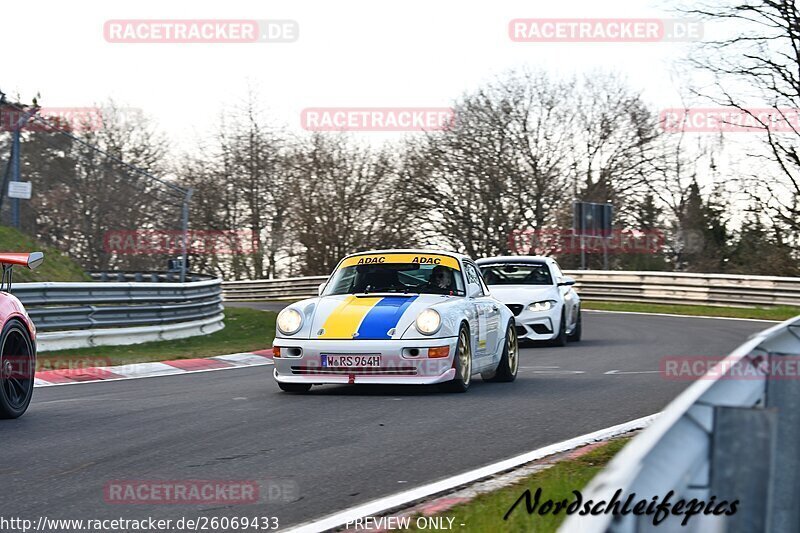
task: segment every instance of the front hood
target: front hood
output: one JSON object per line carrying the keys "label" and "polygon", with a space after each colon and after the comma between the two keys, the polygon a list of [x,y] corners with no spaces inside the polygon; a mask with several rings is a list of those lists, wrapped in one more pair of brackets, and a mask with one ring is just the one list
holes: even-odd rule
{"label": "front hood", "polygon": [[558,289],[554,286],[516,285],[489,285],[490,294],[505,304],[516,304],[527,305],[534,302],[552,299],[558,299]]}
{"label": "front hood", "polygon": [[380,339],[399,339],[407,328],[411,325],[422,310],[446,301],[452,297],[430,294],[372,294],[364,296],[348,295],[327,296],[319,298],[312,321],[309,338],[314,339],[357,339],[361,340]]}

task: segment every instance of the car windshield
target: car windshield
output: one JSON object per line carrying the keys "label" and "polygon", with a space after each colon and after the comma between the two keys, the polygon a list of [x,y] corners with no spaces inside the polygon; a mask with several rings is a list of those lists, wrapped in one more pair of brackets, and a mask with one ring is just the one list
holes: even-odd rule
{"label": "car windshield", "polygon": [[337,269],[322,295],[360,294],[365,293],[399,293],[456,295],[462,297],[465,293],[461,273],[456,269],[439,264],[399,263],[385,263],[381,264],[367,264],[344,266]]}
{"label": "car windshield", "polygon": [[543,263],[530,263],[528,264],[504,264],[482,265],[480,266],[485,282],[489,285],[552,285],[553,283],[551,275],[548,266]]}

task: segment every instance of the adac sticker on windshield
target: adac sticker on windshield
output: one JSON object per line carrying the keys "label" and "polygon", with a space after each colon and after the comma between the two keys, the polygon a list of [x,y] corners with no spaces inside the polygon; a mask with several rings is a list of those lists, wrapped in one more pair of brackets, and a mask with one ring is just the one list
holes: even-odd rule
{"label": "adac sticker on windshield", "polygon": [[359,258],[357,264],[365,264],[384,263],[386,258],[385,256],[382,256],[378,257],[365,257]]}
{"label": "adac sticker on windshield", "polygon": [[360,255],[347,258],[342,263],[340,268],[356,265],[383,264],[388,263],[416,263],[422,265],[442,265],[456,270],[460,270],[459,264],[456,258],[450,256],[435,254],[384,254],[382,255]]}

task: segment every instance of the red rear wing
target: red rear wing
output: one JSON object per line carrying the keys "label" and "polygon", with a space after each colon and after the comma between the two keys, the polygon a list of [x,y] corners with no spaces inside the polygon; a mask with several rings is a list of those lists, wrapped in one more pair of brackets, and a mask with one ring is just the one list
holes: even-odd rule
{"label": "red rear wing", "polygon": [[0,264],[5,265],[17,265],[24,266],[30,269],[35,269],[43,262],[44,256],[42,252],[20,253],[6,253],[0,252]]}

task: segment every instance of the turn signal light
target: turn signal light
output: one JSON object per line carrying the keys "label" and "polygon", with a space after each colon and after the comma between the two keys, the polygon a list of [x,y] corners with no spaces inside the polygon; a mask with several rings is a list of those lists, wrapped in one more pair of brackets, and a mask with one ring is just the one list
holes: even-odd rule
{"label": "turn signal light", "polygon": [[275,346],[272,347],[272,352],[273,358],[280,358],[281,355],[280,348],[281,347]]}
{"label": "turn signal light", "polygon": [[443,358],[448,357],[449,353],[449,346],[442,346],[440,347],[432,347],[428,349],[428,358]]}

